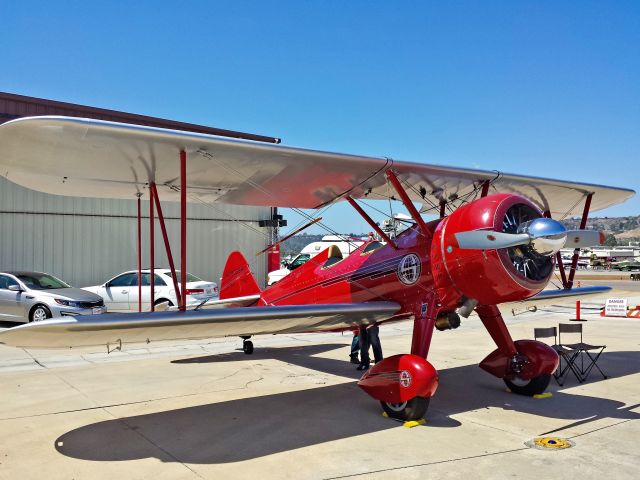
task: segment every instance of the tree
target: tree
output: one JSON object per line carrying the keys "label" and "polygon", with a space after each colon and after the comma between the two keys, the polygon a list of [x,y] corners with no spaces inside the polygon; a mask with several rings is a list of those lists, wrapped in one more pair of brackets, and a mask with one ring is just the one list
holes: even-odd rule
{"label": "tree", "polygon": [[604,245],[607,246],[615,246],[617,245],[617,241],[616,237],[612,234],[607,234],[605,238]]}

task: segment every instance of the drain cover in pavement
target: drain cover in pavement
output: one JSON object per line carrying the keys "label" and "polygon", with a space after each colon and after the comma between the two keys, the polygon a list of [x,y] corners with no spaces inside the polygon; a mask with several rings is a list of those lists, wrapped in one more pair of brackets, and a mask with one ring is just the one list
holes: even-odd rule
{"label": "drain cover in pavement", "polygon": [[538,437],[524,443],[529,447],[544,450],[553,450],[566,449],[571,447],[576,444],[572,441],[567,439],[556,437]]}

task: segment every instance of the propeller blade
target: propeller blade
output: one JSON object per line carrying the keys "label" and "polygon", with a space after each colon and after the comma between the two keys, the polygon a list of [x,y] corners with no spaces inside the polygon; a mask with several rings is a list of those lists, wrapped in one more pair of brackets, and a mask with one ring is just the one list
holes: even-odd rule
{"label": "propeller blade", "polygon": [[454,234],[458,244],[459,248],[466,249],[499,249],[506,248],[518,245],[529,244],[531,240],[527,233],[517,234],[513,234],[498,232],[490,230],[477,230],[471,231],[461,232]]}
{"label": "propeller blade", "polygon": [[605,236],[604,232],[592,230],[569,230],[567,233],[567,238],[565,244],[565,248],[581,248],[599,245],[604,245]]}

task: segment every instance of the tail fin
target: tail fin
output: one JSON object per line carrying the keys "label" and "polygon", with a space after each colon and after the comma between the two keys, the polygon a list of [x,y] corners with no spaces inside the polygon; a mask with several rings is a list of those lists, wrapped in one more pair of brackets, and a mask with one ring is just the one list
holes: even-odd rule
{"label": "tail fin", "polygon": [[240,252],[235,251],[230,254],[227,260],[222,276],[219,297],[221,300],[225,299],[259,294],[261,291],[249,268],[248,262]]}

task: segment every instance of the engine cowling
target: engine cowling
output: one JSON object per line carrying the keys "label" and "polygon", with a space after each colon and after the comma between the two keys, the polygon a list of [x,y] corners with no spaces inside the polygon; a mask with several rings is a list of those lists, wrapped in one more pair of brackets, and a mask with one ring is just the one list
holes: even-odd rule
{"label": "engine cowling", "polygon": [[435,230],[430,252],[435,282],[444,303],[451,304],[466,299],[472,299],[482,304],[494,304],[525,299],[538,293],[546,286],[553,273],[554,262],[553,257],[537,253],[531,245],[520,245],[508,248],[479,250],[459,248],[455,233],[477,230],[486,230],[489,236],[491,231],[510,233],[516,233],[520,224],[542,217],[542,212],[526,198],[511,194],[496,194],[479,199],[459,208],[439,224]]}

